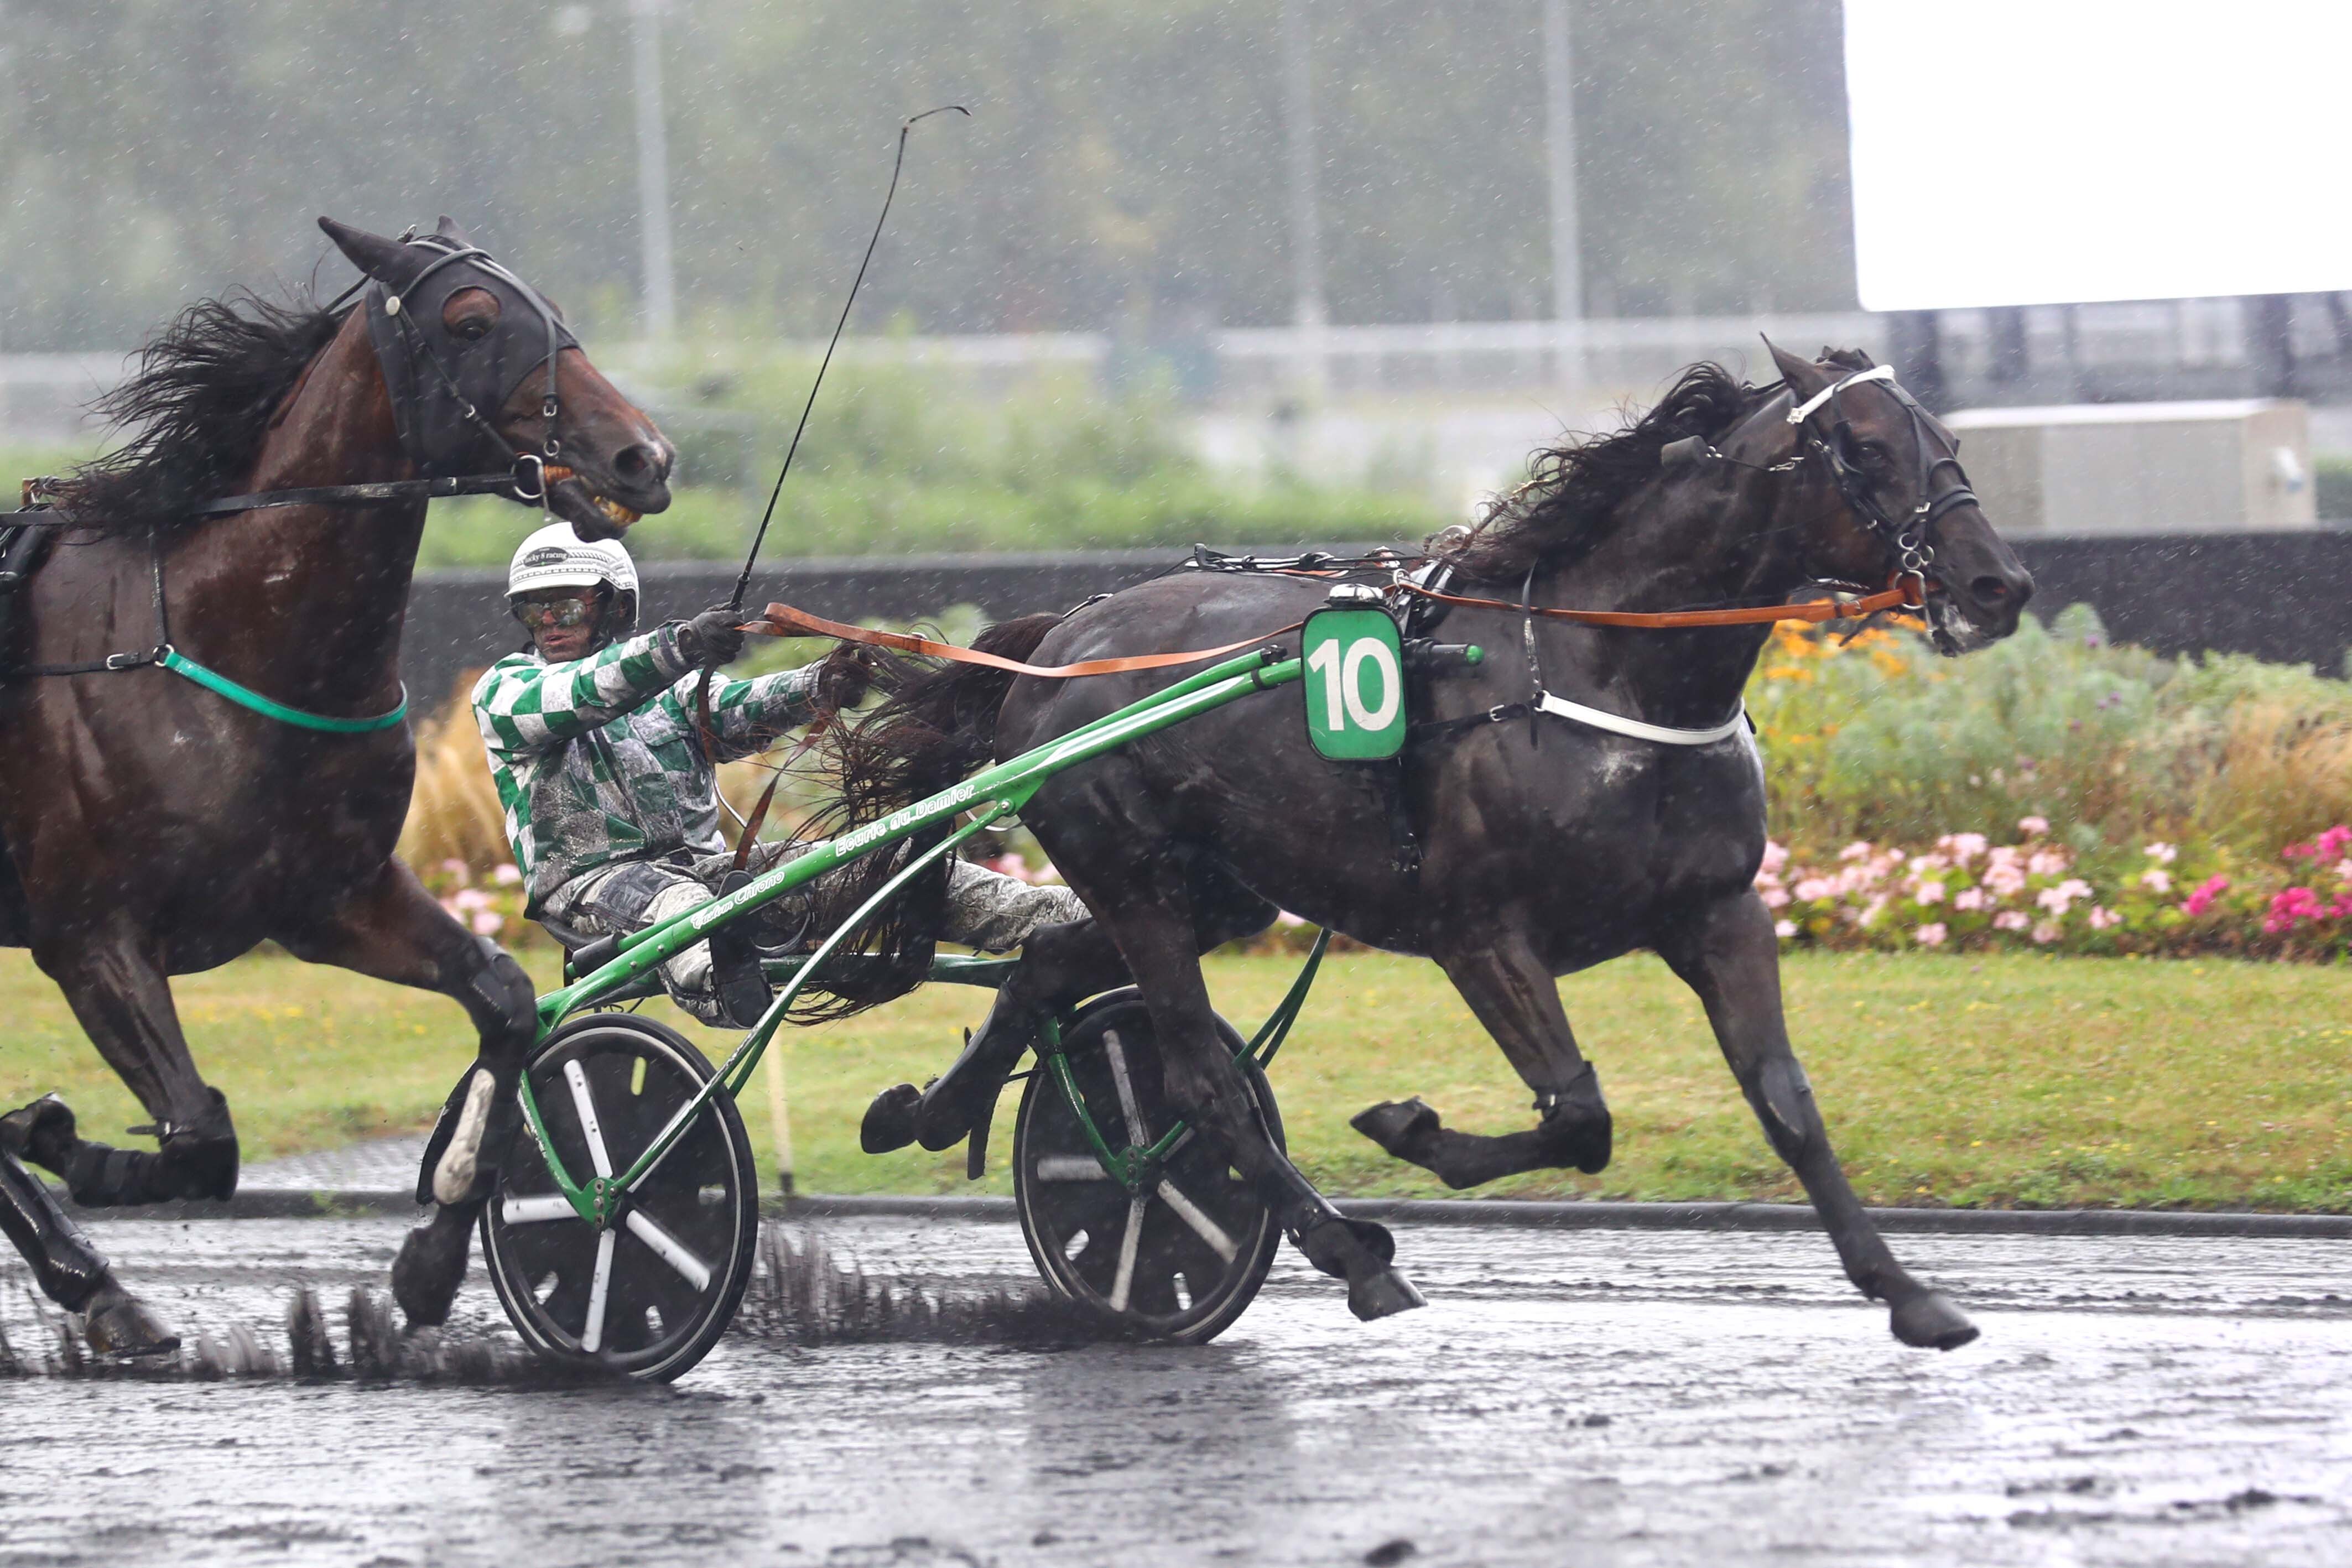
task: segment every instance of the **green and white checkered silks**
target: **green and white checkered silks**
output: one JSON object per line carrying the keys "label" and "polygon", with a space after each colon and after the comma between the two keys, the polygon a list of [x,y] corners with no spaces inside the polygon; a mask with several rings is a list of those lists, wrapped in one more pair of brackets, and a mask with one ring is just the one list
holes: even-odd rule
{"label": "green and white checkered silks", "polygon": [[694,721],[695,667],[680,651],[675,624],[616,643],[582,660],[549,664],[529,652],[508,656],[487,671],[473,688],[470,700],[488,756],[510,843],[526,881],[529,911],[536,915],[561,887],[589,872],[621,861],[654,858],[678,850],[722,852],[714,764],[751,754],[773,735],[805,724],[814,716],[817,665],[753,679],[713,682],[710,728],[720,755],[705,758]]}

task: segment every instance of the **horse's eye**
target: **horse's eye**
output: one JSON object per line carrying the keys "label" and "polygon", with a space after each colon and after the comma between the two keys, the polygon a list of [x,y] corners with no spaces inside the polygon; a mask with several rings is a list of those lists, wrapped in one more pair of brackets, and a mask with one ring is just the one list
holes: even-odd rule
{"label": "horse's eye", "polygon": [[491,323],[484,318],[476,317],[461,320],[455,328],[455,335],[463,341],[477,341],[487,336],[490,329]]}

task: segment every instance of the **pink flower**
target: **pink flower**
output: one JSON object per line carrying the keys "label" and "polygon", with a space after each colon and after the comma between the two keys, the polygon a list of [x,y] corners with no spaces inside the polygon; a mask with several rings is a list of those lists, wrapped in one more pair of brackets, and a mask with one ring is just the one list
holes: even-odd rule
{"label": "pink flower", "polygon": [[467,885],[470,880],[469,868],[464,860],[451,856],[441,862],[440,868],[444,874],[454,877],[460,886]]}
{"label": "pink flower", "polygon": [[1926,946],[1938,946],[1946,941],[1948,934],[1946,925],[1942,923],[1933,923],[1921,925],[1915,930],[1914,938],[1917,944]]}
{"label": "pink flower", "polygon": [[1837,883],[1832,879],[1817,876],[1800,879],[1792,890],[1795,898],[1801,901],[1812,902],[1832,897],[1840,891]]}
{"label": "pink flower", "polygon": [[1935,904],[1943,901],[1947,891],[1945,883],[1935,881],[1927,881],[1919,883],[1915,894],[1916,901],[1923,905]]}
{"label": "pink flower", "polygon": [[495,867],[491,874],[491,881],[498,886],[513,886],[520,884],[523,880],[522,874],[517,866],[511,863],[502,863]]}
{"label": "pink flower", "polygon": [[2021,911],[2003,911],[1994,916],[1992,923],[1994,928],[2011,931],[2024,929],[2030,923],[2029,917]]}
{"label": "pink flower", "polygon": [[2275,935],[2290,931],[2303,920],[2317,920],[2325,917],[2326,912],[2313,889],[2294,885],[2273,896],[2263,926],[2266,933]]}
{"label": "pink flower", "polygon": [[2026,868],[2029,874],[2038,876],[2053,876],[2061,874],[2067,870],[2070,862],[2064,852],[2055,849],[2038,850],[2028,858]]}
{"label": "pink flower", "polygon": [[2017,863],[2020,858],[2020,851],[2014,846],[2000,846],[1990,849],[1987,852],[1988,865],[2012,865]]}
{"label": "pink flower", "polygon": [[2152,867],[2141,874],[2139,882],[2156,894],[2162,894],[2169,891],[2172,883],[2171,873],[2159,867]]}
{"label": "pink flower", "polygon": [[463,912],[477,912],[488,909],[492,903],[491,896],[485,891],[471,887],[466,887],[457,892],[451,901],[455,909]]}
{"label": "pink flower", "polygon": [[1782,919],[1776,922],[1775,928],[1776,936],[1783,940],[1792,938],[1798,935],[1798,926],[1793,921]]}
{"label": "pink flower", "polygon": [[496,935],[504,925],[504,917],[495,910],[482,909],[474,913],[469,923],[472,930],[478,935],[488,936]]}
{"label": "pink flower", "polygon": [[1887,900],[1884,894],[1872,899],[1855,917],[1855,925],[1864,927],[1871,925],[1885,909]]}
{"label": "pink flower", "polygon": [[2019,820],[2017,826],[2020,831],[2031,837],[2037,837],[2047,833],[2051,828],[2047,818],[2037,815],[2029,815]]}
{"label": "pink flower", "polygon": [[1761,890],[1759,895],[1768,908],[1778,910],[1784,907],[1791,901],[1789,891],[1776,884]]}
{"label": "pink flower", "polygon": [[1996,896],[2003,897],[2011,896],[2022,891],[2027,883],[2027,873],[2012,862],[1997,862],[1988,863],[1982,884]]}
{"label": "pink flower", "polygon": [[1907,868],[1915,876],[1941,871],[1948,868],[1952,862],[1946,857],[1939,854],[1928,854],[1911,857]]}
{"label": "pink flower", "polygon": [[2046,945],[2058,939],[2061,933],[2059,925],[2053,921],[2046,921],[2035,925],[2031,933],[2032,938],[2036,944]]}
{"label": "pink flower", "polygon": [[2095,905],[2088,915],[2089,925],[2095,930],[2105,930],[2123,924],[2125,917],[2100,905]]}
{"label": "pink flower", "polygon": [[1943,835],[1937,841],[1937,847],[1948,851],[1955,863],[1964,867],[1975,857],[1987,852],[1988,841],[1984,834],[1971,832]]}
{"label": "pink flower", "polygon": [[2171,864],[2177,858],[2178,851],[2177,846],[2158,841],[2153,841],[2145,846],[2145,853],[2157,862],[2159,866]]}
{"label": "pink flower", "polygon": [[1787,863],[1790,852],[1787,847],[1768,839],[1759,871],[1759,875],[1777,875]]}
{"label": "pink flower", "polygon": [[1971,912],[1980,910],[1986,906],[1988,902],[1987,896],[1981,889],[1972,887],[1963,889],[1952,897],[1952,905],[1956,911]]}
{"label": "pink flower", "polygon": [[2227,876],[2217,874],[2198,886],[2180,905],[2182,913],[2192,917],[2203,915],[2218,896],[2231,885]]}
{"label": "pink flower", "polygon": [[1873,846],[1867,841],[1858,841],[1850,843],[1840,852],[1839,860],[1850,862],[1864,860],[1871,854]]}

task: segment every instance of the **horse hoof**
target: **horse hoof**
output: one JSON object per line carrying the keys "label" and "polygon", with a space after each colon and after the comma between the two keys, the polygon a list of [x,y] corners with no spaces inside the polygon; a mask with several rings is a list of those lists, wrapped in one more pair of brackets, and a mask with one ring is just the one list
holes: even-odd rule
{"label": "horse hoof", "polygon": [[862,1150],[869,1155],[892,1152],[914,1143],[917,1134],[917,1112],[922,1093],[911,1083],[901,1083],[878,1093],[869,1105],[861,1123],[859,1137]]}
{"label": "horse hoof", "polygon": [[90,1300],[83,1317],[82,1333],[92,1352],[102,1357],[134,1358],[161,1355],[176,1352],[182,1342],[142,1302],[117,1285],[108,1285]]}
{"label": "horse hoof", "polygon": [[1406,1151],[1441,1128],[1441,1116],[1417,1096],[1403,1102],[1386,1102],[1370,1108],[1352,1118],[1349,1124],[1392,1156],[1410,1160]]}
{"label": "horse hoof", "polygon": [[1950,1351],[1978,1339],[1979,1331],[1939,1292],[1924,1291],[1892,1310],[1891,1322],[1892,1332],[1905,1345]]}
{"label": "horse hoof", "polygon": [[468,1266],[471,1235],[470,1226],[442,1223],[437,1219],[412,1229],[404,1239],[392,1270],[392,1293],[412,1329],[445,1324]]}
{"label": "horse hoof", "polygon": [[1406,1275],[1393,1268],[1387,1268],[1349,1281],[1349,1308],[1359,1320],[1368,1322],[1424,1306],[1425,1299]]}

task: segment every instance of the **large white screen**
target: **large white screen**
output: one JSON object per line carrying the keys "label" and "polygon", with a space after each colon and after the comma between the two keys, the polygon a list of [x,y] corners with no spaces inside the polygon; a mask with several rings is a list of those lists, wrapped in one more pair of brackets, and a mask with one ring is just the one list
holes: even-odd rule
{"label": "large white screen", "polygon": [[2352,0],[1845,0],[1858,294],[1866,309],[1891,310],[2352,289],[2352,197],[2341,175],[2352,129]]}

